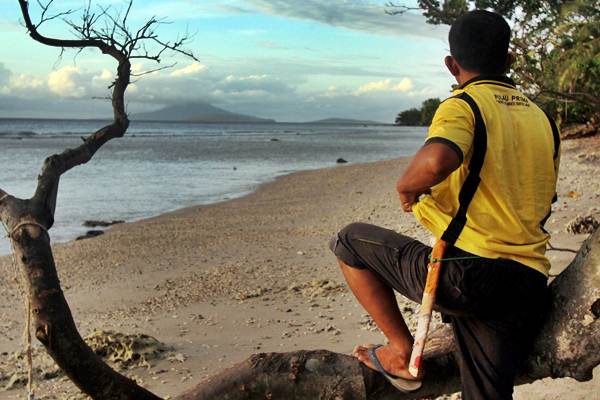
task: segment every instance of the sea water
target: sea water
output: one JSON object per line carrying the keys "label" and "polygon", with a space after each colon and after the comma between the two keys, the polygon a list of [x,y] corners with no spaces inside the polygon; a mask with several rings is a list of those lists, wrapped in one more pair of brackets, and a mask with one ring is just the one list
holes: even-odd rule
{"label": "sea water", "polygon": [[[188,206],[212,203],[238,197],[253,191],[257,186],[278,176],[296,171],[335,166],[338,158],[357,163],[394,158],[413,154],[422,143],[426,134],[425,128],[403,127],[385,125],[273,124],[220,124],[141,122],[133,121],[125,137],[108,142],[88,164],[74,168],[61,177],[54,227],[49,231],[54,242],[70,240],[88,231],[83,225],[84,220],[123,220],[130,222]],[[0,188],[17,197],[30,198],[35,190],[37,176],[46,157],[81,144],[82,138],[100,127],[106,122],[87,120],[50,120],[0,119]],[[5,239],[0,239],[0,255],[9,253],[9,242]]]}

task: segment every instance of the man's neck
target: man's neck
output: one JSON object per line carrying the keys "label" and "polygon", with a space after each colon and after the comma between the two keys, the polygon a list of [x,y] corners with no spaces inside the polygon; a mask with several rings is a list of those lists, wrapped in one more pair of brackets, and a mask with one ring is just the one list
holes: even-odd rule
{"label": "man's neck", "polygon": [[474,72],[465,70],[461,70],[459,74],[455,76],[456,80],[459,85],[462,85],[472,79],[482,74],[479,72]]}

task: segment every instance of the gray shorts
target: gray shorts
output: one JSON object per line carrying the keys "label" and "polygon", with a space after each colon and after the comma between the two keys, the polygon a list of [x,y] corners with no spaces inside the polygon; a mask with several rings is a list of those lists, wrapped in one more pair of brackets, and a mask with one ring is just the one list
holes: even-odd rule
{"label": "gray shorts", "polygon": [[[458,357],[463,387],[463,399],[511,399],[515,371],[527,354],[544,315],[547,302],[546,276],[537,271],[510,259],[475,258],[443,262],[436,294],[436,309],[444,314],[446,322],[452,323],[458,350]],[[420,303],[424,290],[431,247],[411,238],[390,230],[364,223],[353,223],[342,229],[330,242],[330,248],[338,258],[350,267],[369,270],[378,276],[386,284],[413,301]],[[443,258],[475,257],[470,253],[450,246]]]}

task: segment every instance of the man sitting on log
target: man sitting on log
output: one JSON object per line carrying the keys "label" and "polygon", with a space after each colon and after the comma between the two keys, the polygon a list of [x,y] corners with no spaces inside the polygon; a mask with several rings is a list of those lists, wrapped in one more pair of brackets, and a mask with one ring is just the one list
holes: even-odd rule
{"label": "man sitting on log", "polygon": [[[445,64],[460,86],[439,106],[429,130],[428,137],[396,183],[403,211],[414,213],[419,222],[438,239],[448,243],[439,280],[435,307],[452,326],[458,348],[457,357],[461,373],[463,399],[512,399],[515,372],[529,350],[545,309],[547,280],[550,264],[544,253],[550,235],[543,228],[555,196],[560,144],[556,125],[546,114],[516,88],[512,80],[505,76],[514,58],[509,52],[510,28],[502,17],[492,12],[477,10],[462,15],[452,26],[449,34],[450,56],[445,57]],[[400,390],[410,391],[419,388],[421,376],[412,376],[408,370],[413,338],[399,310],[393,289],[416,302],[421,302],[427,275],[431,247],[411,238],[387,229],[362,223],[353,223],[341,230],[331,243],[349,287],[388,339],[386,346],[357,346],[353,354],[369,367],[380,372]]]}

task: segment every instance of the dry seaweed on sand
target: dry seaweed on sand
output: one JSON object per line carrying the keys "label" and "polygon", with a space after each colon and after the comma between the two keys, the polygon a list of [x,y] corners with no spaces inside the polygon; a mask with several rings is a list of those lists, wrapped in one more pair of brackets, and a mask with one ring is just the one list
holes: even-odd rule
{"label": "dry seaweed on sand", "polygon": [[[152,368],[152,362],[164,359],[181,362],[186,359],[182,353],[173,353],[173,348],[146,334],[126,334],[118,332],[97,330],[88,335],[84,339],[94,352],[117,369],[125,370],[143,367]],[[0,356],[0,392],[24,387],[27,383],[27,369],[26,354],[23,350]],[[49,380],[63,376],[62,372],[42,347],[34,347],[33,352],[33,375],[35,381]]]}
{"label": "dry seaweed on sand", "polygon": [[303,296],[311,298],[318,297],[327,297],[334,294],[346,292],[346,286],[328,279],[323,280],[313,280],[300,284],[293,284],[288,287],[288,291],[302,294]]}

